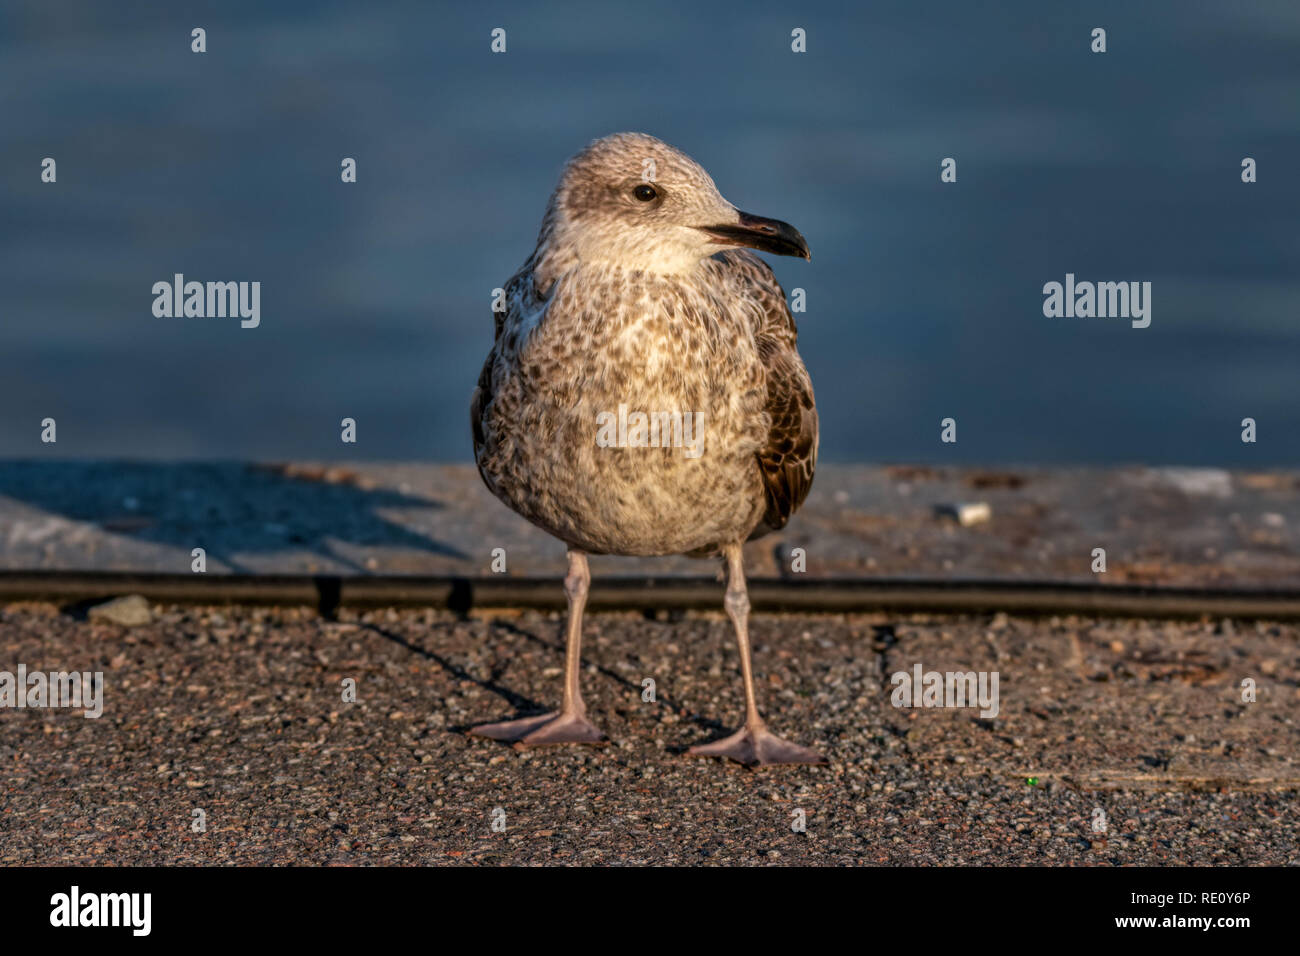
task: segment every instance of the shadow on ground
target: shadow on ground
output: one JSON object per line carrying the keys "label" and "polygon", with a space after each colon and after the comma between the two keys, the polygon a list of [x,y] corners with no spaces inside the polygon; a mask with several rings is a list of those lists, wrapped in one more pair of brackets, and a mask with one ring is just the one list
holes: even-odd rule
{"label": "shadow on ground", "polygon": [[400,548],[460,560],[466,556],[455,547],[413,530],[382,512],[441,510],[444,503],[427,495],[380,488],[346,468],[302,465],[190,464],[102,462],[14,462],[0,470],[0,494],[38,512],[9,521],[8,536],[0,545],[10,551],[47,542],[52,546],[76,546],[78,536],[68,531],[67,521],[85,525],[111,547],[145,543],[178,549],[186,559],[193,547],[204,547],[210,571],[257,572],[256,557],[292,550],[359,572],[366,572],[347,551],[360,547]]}

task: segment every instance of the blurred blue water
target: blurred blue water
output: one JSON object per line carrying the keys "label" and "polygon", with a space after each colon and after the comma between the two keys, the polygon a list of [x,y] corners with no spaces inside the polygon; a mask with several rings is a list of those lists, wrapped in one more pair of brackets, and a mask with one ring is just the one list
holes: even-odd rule
{"label": "blurred blue water", "polygon": [[[23,3],[0,9],[0,456],[469,459],[467,398],[491,339],[490,294],[526,258],[562,161],[593,137],[625,128],[652,132],[694,155],[740,208],[792,221],[810,239],[814,260],[772,262],[784,284],[808,290],[800,342],[821,406],[826,460],[1300,464],[1300,2],[1042,4],[896,3],[580,3],[537,6],[388,3]],[[247,331],[231,320],[154,318],[150,286],[178,271],[194,279],[262,281],[262,327]],[[1153,323],[1144,331],[1117,320],[1044,318],[1041,286],[1070,272],[1082,279],[1152,281]],[[939,444],[939,420],[958,419],[958,445]],[[339,183],[341,157],[358,158],[359,183]],[[341,445],[338,422],[357,418],[360,443]],[[39,421],[57,418],[58,446],[40,444]],[[1093,26],[1108,29],[1109,53],[1088,51]],[[1241,157],[1258,160],[1259,183],[1240,183]],[[191,27],[207,28],[208,53],[189,52]],[[1259,444],[1241,444],[1239,421],[1259,421]],[[958,183],[940,184],[939,161],[958,159]],[[58,184],[38,181],[43,157],[57,158]],[[489,32],[507,28],[508,53],[489,53]],[[809,52],[790,53],[790,30],[806,28]]]}

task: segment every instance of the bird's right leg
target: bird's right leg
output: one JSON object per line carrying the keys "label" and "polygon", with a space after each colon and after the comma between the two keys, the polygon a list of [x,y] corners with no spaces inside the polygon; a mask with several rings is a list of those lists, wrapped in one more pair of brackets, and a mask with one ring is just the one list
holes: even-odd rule
{"label": "bird's right leg", "polygon": [[817,752],[782,739],[768,730],[758,710],[752,668],[748,624],[750,606],[744,574],[742,544],[736,543],[722,549],[728,564],[727,588],[724,600],[724,607],[733,624],[737,638],[745,700],[745,723],[739,731],[710,743],[693,746],[686,752],[690,755],[724,757],[749,766],[780,764],[821,764],[827,761]]}
{"label": "bird's right leg", "polygon": [[587,718],[579,686],[582,618],[590,583],[590,574],[586,554],[571,548],[568,553],[569,566],[564,585],[568,603],[568,616],[566,628],[566,662],[564,691],[561,710],[531,717],[476,726],[470,732],[477,735],[515,743],[519,746],[528,746],[571,743],[600,743],[605,737]]}

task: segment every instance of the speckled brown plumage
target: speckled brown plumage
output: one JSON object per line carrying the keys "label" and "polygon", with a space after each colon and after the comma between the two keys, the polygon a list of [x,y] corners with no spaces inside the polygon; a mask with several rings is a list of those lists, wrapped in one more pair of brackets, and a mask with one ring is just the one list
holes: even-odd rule
{"label": "speckled brown plumage", "polygon": [[[652,236],[630,262],[584,259],[561,240],[573,231],[569,216],[599,231],[599,191],[578,174],[592,167],[585,153],[571,163],[565,175],[581,183],[572,214],[563,182],[549,206],[536,251],[505,287],[505,311],[494,313],[495,339],[470,405],[475,457],[486,485],[510,507],[568,544],[596,553],[635,554],[717,553],[723,544],[782,528],[807,495],[817,458],[817,419],[810,380],[796,349],[796,331],[783,291],[769,267],[749,251],[722,251],[702,237],[694,270],[657,272],[636,267],[654,256]],[[633,408],[704,412],[705,452],[689,461],[679,449],[599,448],[595,443],[597,413],[616,409],[621,402]],[[672,174],[713,189],[711,180],[693,162],[659,141],[627,135],[628,171],[614,178],[635,183],[643,156],[653,156],[661,179]],[[735,211],[718,196],[722,210],[698,201],[703,222]]]}
{"label": "speckled brown plumage", "polygon": [[[470,403],[475,460],[487,487],[512,509],[567,544],[570,550],[568,656],[564,706],[558,713],[479,727],[483,735],[530,744],[598,741],[602,735],[586,720],[576,676],[581,616],[587,593],[586,553],[631,555],[724,554],[729,565],[726,607],[740,639],[747,698],[746,728],[734,736],[692,751],[751,763],[818,762],[818,755],[767,733],[757,712],[749,666],[745,588],[740,547],[745,540],[783,527],[809,493],[817,455],[817,418],[810,379],[796,349],[796,329],[782,289],[767,264],[738,245],[807,258],[805,240],[788,224],[740,213],[720,195],[707,173],[685,154],[645,134],[624,133],[597,140],[570,161],[548,206],[534,252],[504,287],[504,310],[494,312],[494,340]],[[610,447],[600,422],[626,410],[699,423],[699,444],[676,442],[664,447],[637,446],[635,440]]]}

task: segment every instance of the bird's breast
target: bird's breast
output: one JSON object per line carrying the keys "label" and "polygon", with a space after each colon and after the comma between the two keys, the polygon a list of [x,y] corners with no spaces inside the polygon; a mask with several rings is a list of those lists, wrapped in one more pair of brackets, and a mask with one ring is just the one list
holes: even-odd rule
{"label": "bird's breast", "polygon": [[652,280],[613,288],[570,286],[557,288],[541,320],[519,342],[517,354],[500,356],[494,391],[484,423],[492,435],[478,461],[495,492],[519,512],[566,541],[589,550],[630,554],[671,554],[744,537],[756,522],[761,490],[755,455],[766,432],[762,370],[752,333],[742,317],[727,312],[707,293],[677,288],[674,282]]}

